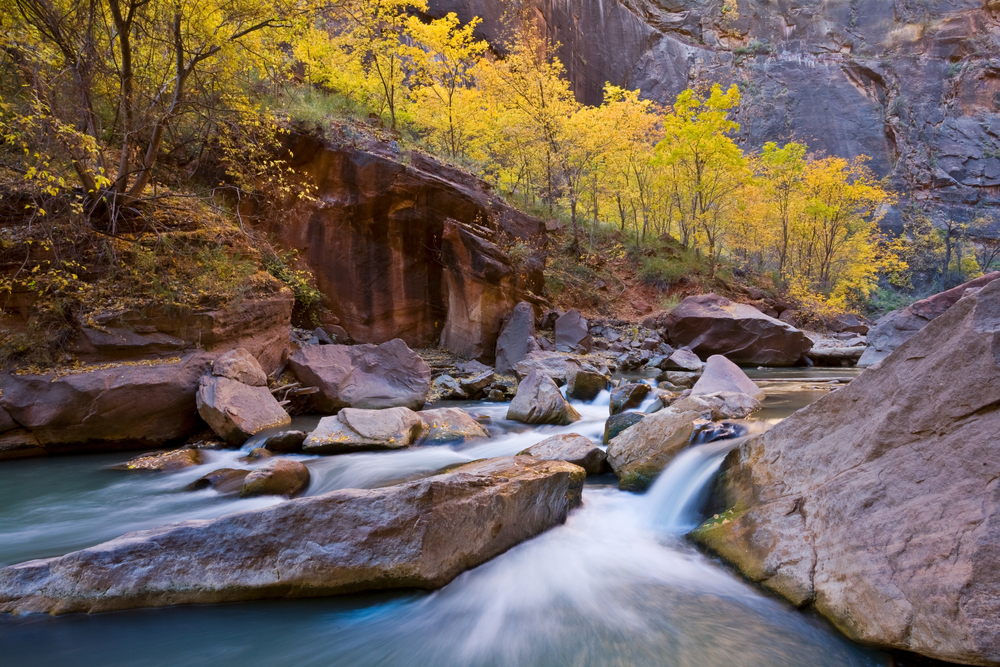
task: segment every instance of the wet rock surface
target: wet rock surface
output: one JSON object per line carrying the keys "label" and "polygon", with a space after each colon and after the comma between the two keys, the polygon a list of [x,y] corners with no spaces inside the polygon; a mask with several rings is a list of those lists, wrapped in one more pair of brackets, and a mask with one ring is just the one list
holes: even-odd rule
{"label": "wet rock surface", "polygon": [[329,414],[345,407],[372,409],[403,406],[415,410],[421,409],[426,401],[431,381],[431,372],[427,364],[399,338],[377,345],[316,345],[304,347],[287,359],[294,376],[305,386],[316,387],[321,390],[310,398],[316,411]]}
{"label": "wet rock surface", "polygon": [[609,409],[612,416],[628,410],[638,408],[651,390],[650,386],[644,383],[626,383],[612,390],[610,397]]}
{"label": "wet rock surface", "polygon": [[204,454],[198,449],[182,448],[172,451],[140,455],[113,467],[118,470],[161,472],[170,472],[184,469],[204,463]]}
{"label": "wet rock surface", "polygon": [[639,412],[627,412],[610,416],[605,424],[605,428],[603,438],[603,444],[607,445],[610,441],[625,430],[641,421],[647,415]]}
{"label": "wet rock surface", "polygon": [[266,495],[279,495],[289,497],[297,496],[308,487],[310,480],[310,474],[308,468],[301,462],[288,459],[275,459],[252,471],[244,479],[241,487],[240,496],[245,498]]}
{"label": "wet rock surface", "polygon": [[463,572],[564,521],[570,509],[578,505],[586,472],[571,464],[522,456],[473,462],[442,475],[376,490],[341,490],[210,520],[187,521],[138,532],[58,558],[36,560],[0,569],[0,612],[47,612],[58,614],[186,604],[201,604],[284,597],[310,597],[388,588],[439,588]]}
{"label": "wet rock surface", "polygon": [[291,453],[301,451],[302,445],[307,435],[305,432],[297,430],[283,431],[270,435],[261,442],[261,446],[269,451],[277,453]]}
{"label": "wet rock surface", "polygon": [[242,469],[223,468],[211,472],[199,478],[187,486],[185,490],[194,491],[210,488],[220,493],[227,494],[237,494],[243,489],[244,480],[251,471]]}
{"label": "wet rock surface", "polygon": [[538,371],[533,371],[519,383],[516,395],[511,403],[507,413],[507,418],[529,424],[550,424],[567,425],[580,419],[580,414],[564,399],[553,379]]}
{"label": "wet rock surface", "polygon": [[422,437],[421,444],[427,445],[458,444],[470,440],[490,437],[489,431],[478,421],[464,410],[456,408],[439,408],[431,410],[425,410],[418,413],[427,426],[427,430]]}
{"label": "wet rock surface", "polygon": [[619,488],[631,491],[644,491],[650,486],[659,474],[679,452],[689,445],[696,420],[704,418],[699,412],[685,411],[671,407],[647,416],[609,441],[607,452],[608,462],[619,479]]}
{"label": "wet rock surface", "polygon": [[266,429],[290,424],[291,419],[287,412],[282,408],[266,386],[252,386],[224,377],[207,375],[200,378],[196,398],[198,413],[215,433],[231,444],[240,445],[253,435]]}
{"label": "wet rock surface", "polygon": [[427,429],[427,425],[418,413],[404,407],[398,407],[379,410],[344,408],[336,415],[321,419],[316,429],[307,436],[302,446],[303,453],[322,454],[336,454],[361,451],[401,449],[410,446],[420,439]]}
{"label": "wet rock surface", "polygon": [[590,475],[603,473],[607,470],[606,454],[590,440],[582,435],[571,433],[551,437],[544,440],[523,451],[518,454],[545,460],[553,460],[564,461],[581,467]]}
{"label": "wet rock surface", "polygon": [[879,368],[869,369],[845,387],[789,417],[763,435],[750,439],[727,457],[718,493],[725,520],[710,522],[695,532],[695,538],[733,563],[749,577],[797,604],[810,603],[848,636],[866,644],[901,649],[952,662],[987,665],[1000,663],[1000,594],[995,573],[1000,567],[1000,498],[997,494],[1000,465],[993,449],[1000,422],[1000,281],[991,282],[977,294],[966,296],[900,346]]}

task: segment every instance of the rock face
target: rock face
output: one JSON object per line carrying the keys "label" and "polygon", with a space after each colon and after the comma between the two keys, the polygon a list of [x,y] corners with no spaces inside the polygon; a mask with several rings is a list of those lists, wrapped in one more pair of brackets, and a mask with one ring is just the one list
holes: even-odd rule
{"label": "rock face", "polygon": [[557,351],[572,353],[589,353],[593,345],[589,331],[589,323],[577,310],[573,309],[564,314],[557,319],[554,326],[555,344]]}
{"label": "rock face", "polygon": [[719,487],[726,520],[697,530],[696,538],[738,566],[746,575],[798,604],[811,603],[848,636],[863,643],[912,651],[947,661],[983,665],[1000,665],[1000,494],[1000,462],[994,450],[1000,426],[1000,281],[994,281],[972,296],[965,297],[903,344],[878,369],[869,369],[850,384],[793,415],[763,435],[749,440],[727,457]]}
{"label": "rock face", "polygon": [[[399,337],[412,347],[442,346],[461,356],[492,360],[501,323],[523,294],[542,291],[546,235],[540,222],[511,208],[491,195],[485,182],[414,152],[407,165],[391,154],[323,144],[312,136],[296,135],[289,139],[289,164],[316,188],[314,201],[289,198],[267,225],[282,246],[295,250],[313,272],[328,308],[355,341],[378,344]],[[511,260],[500,246],[501,237],[519,239],[537,249],[520,272],[515,272]]]}
{"label": "rock face", "polygon": [[241,497],[254,497],[264,495],[281,495],[289,497],[297,496],[308,487],[310,480],[310,474],[308,468],[300,462],[287,459],[276,459],[250,472],[244,479],[240,493]]}
{"label": "rock face", "polygon": [[530,304],[522,301],[517,304],[506,321],[496,343],[496,357],[495,372],[502,374],[509,374],[513,371],[514,365],[521,361],[529,351],[529,345],[535,334],[535,321],[534,312]]}
{"label": "rock face", "polygon": [[427,426],[427,431],[420,443],[426,445],[455,444],[474,439],[491,437],[489,431],[473,417],[463,410],[456,408],[439,408],[418,413]]}
{"label": "rock face", "polygon": [[376,490],[340,490],[314,497],[302,498],[260,510],[232,514],[210,521],[187,521],[135,533],[58,558],[32,561],[0,570],[0,612],[97,612],[178,604],[217,603],[270,598],[320,596],[374,589],[441,587],[465,571],[564,521],[569,510],[579,504],[585,472],[570,464],[521,456],[473,462],[448,473]]}
{"label": "rock face", "polygon": [[643,491],[648,488],[659,474],[681,450],[688,446],[694,429],[694,422],[704,416],[697,412],[683,411],[671,408],[667,408],[646,417],[611,440],[607,449],[608,462],[619,479],[619,487],[624,490]]}
{"label": "rock face", "polygon": [[734,302],[714,294],[686,297],[665,319],[665,329],[672,344],[686,346],[700,356],[720,354],[737,363],[750,365],[789,366],[796,365],[811,346],[811,342],[802,332],[779,320],[767,316],[751,306]]}
{"label": "rock face", "polygon": [[944,313],[964,295],[966,290],[980,288],[1000,277],[1000,272],[994,272],[954,288],[916,302],[899,311],[893,311],[880,318],[869,332],[867,339],[868,344],[856,365],[864,367],[872,365],[882,360],[931,321]]}
{"label": "rock face", "polygon": [[584,436],[573,433],[555,436],[546,439],[519,453],[519,455],[525,455],[544,460],[551,460],[564,461],[582,467],[588,475],[599,474],[605,471],[607,466],[605,452]]}
{"label": "rock face", "polygon": [[538,371],[534,371],[518,384],[517,393],[508,410],[507,418],[529,424],[553,424],[566,425],[579,420],[580,416],[577,412],[565,399],[552,379]]}
{"label": "rock face", "polygon": [[337,415],[323,418],[315,430],[308,435],[302,446],[303,453],[324,454],[336,454],[360,451],[367,451],[405,448],[419,440],[428,428],[418,413],[404,407],[376,410],[344,408]]}
{"label": "rock face", "polygon": [[253,435],[266,429],[290,424],[291,418],[272,395],[266,386],[252,386],[224,377],[206,375],[200,379],[196,396],[198,413],[215,433],[231,444],[240,445]]}
{"label": "rock face", "polygon": [[402,406],[418,411],[424,406],[430,386],[431,374],[428,365],[399,338],[377,345],[313,345],[304,347],[287,359],[289,366],[296,377],[304,386],[317,387],[320,391],[312,396],[312,404],[317,411],[330,414],[344,407],[375,409]]}
{"label": "rock face", "polygon": [[737,365],[720,355],[714,355],[707,360],[703,374],[694,385],[691,395],[695,396],[723,392],[734,392],[746,394],[758,400],[763,400],[764,393]]}

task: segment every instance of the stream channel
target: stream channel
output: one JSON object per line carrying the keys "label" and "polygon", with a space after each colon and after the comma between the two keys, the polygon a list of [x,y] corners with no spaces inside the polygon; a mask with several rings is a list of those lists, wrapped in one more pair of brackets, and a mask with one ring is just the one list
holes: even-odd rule
{"label": "stream channel", "polygon": [[[708,667],[861,666],[890,664],[887,656],[847,641],[821,619],[770,596],[693,547],[683,536],[703,519],[700,513],[708,486],[726,454],[740,439],[696,445],[681,453],[644,496],[620,491],[612,474],[588,479],[581,508],[572,512],[566,524],[518,546],[433,593],[409,591],[312,599],[141,610],[93,615],[0,617],[0,664],[7,666],[245,666],[252,665],[428,667]],[[5,462],[0,465],[0,565],[59,555],[133,531],[184,519],[204,519],[285,501],[273,498],[239,500],[209,491],[185,492],[183,486],[214,469],[230,466],[245,452],[209,451],[210,463],[171,474],[113,472],[107,467],[129,457],[120,453]],[[343,488],[370,488],[411,479],[459,462],[514,454],[551,435],[576,431],[600,443],[609,409],[606,391],[591,403],[574,403],[583,419],[568,427],[531,427],[504,420],[507,403],[449,403],[493,418],[491,439],[454,447],[417,447],[406,451],[296,458],[308,460],[312,475],[308,496]],[[856,375],[854,369],[790,369],[781,371],[748,371],[768,394],[750,429],[760,431],[829,391],[828,380]],[[296,418],[295,427],[308,428],[317,418]]]}

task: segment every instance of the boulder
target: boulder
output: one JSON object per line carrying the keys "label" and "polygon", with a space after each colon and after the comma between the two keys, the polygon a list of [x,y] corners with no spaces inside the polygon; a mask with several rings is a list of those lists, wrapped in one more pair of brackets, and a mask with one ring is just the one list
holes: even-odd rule
{"label": "boulder", "polygon": [[619,479],[619,489],[633,491],[645,491],[678,453],[689,445],[696,421],[703,416],[697,412],[677,410],[671,407],[646,417],[611,440],[607,449],[608,462]]}
{"label": "boulder", "polygon": [[612,416],[628,410],[638,408],[649,393],[651,388],[646,383],[628,383],[615,388],[611,391],[609,409]]}
{"label": "boulder", "polygon": [[445,374],[433,379],[432,386],[435,395],[441,399],[450,400],[463,400],[470,397],[462,387],[459,381],[449,375]]}
{"label": "boulder", "polygon": [[295,376],[304,386],[317,387],[320,391],[311,397],[314,408],[320,412],[329,414],[345,407],[376,409],[403,406],[417,411],[423,407],[430,387],[431,373],[427,364],[399,338],[377,345],[322,345],[306,346],[288,358],[289,366]]}
{"label": "boulder", "polygon": [[685,348],[681,348],[674,351],[658,364],[658,368],[665,371],[698,372],[703,369],[704,364],[697,355],[690,350]]}
{"label": "boulder", "polygon": [[738,366],[724,356],[714,355],[707,360],[703,374],[694,385],[692,392],[694,396],[724,392],[737,392],[751,396],[758,400],[763,400],[765,394]]}
{"label": "boulder", "polygon": [[118,470],[166,472],[172,472],[204,463],[204,456],[201,450],[186,448],[171,451],[146,454],[134,457],[123,463],[112,467]]}
{"label": "boulder", "polygon": [[569,370],[566,394],[568,398],[585,401],[593,401],[600,392],[606,390],[608,386],[608,376],[594,370],[581,368],[577,365]]}
{"label": "boulder", "polygon": [[607,467],[605,452],[584,436],[573,433],[550,437],[524,450],[518,454],[545,460],[551,460],[564,461],[582,467],[589,475],[604,473]]}
{"label": "boulder", "polygon": [[471,377],[465,378],[461,378],[458,380],[461,390],[470,398],[475,398],[493,382],[495,378],[495,373],[491,370],[485,370]]}
{"label": "boulder", "polygon": [[996,457],[996,438],[1000,425],[1000,281],[993,281],[976,294],[962,299],[906,341],[877,368],[867,370],[849,384],[787,418],[766,433],[746,441],[725,460],[716,503],[723,520],[710,522],[694,533],[697,540],[736,565],[748,577],[799,605],[809,603],[853,640],[869,645],[915,652],[943,661],[983,665],[1000,665],[1000,496],[1000,457]]}
{"label": "boulder", "polygon": [[272,395],[266,386],[252,386],[224,377],[206,375],[200,379],[196,396],[198,413],[215,433],[231,444],[240,445],[253,435],[266,429],[290,424],[291,418]]}
{"label": "boulder", "polygon": [[555,337],[554,341],[557,351],[566,352],[577,352],[590,353],[592,346],[592,341],[589,333],[588,322],[577,309],[573,309],[564,314],[557,319],[554,326],[555,330]]}
{"label": "boulder", "polygon": [[291,453],[301,451],[303,443],[306,437],[306,433],[298,430],[283,431],[270,435],[260,443],[261,447],[276,453]]}
{"label": "boulder", "polygon": [[603,439],[603,444],[608,445],[610,440],[616,437],[622,432],[641,421],[647,415],[637,412],[626,412],[610,416],[606,421]]}
{"label": "boulder", "polygon": [[360,451],[399,449],[407,447],[419,440],[427,429],[427,425],[416,412],[404,407],[398,407],[379,410],[368,410],[344,407],[337,415],[321,419],[316,429],[308,435],[301,448],[304,453],[319,454],[336,454]]}
{"label": "boulder", "polygon": [[189,435],[204,427],[198,416],[195,397],[200,376],[207,370],[214,354],[200,352],[179,358],[148,362],[130,362],[60,375],[0,374],[0,406],[20,425],[31,432],[32,436],[47,453],[115,448],[151,448]]}
{"label": "boulder", "polygon": [[267,386],[267,375],[256,359],[244,348],[237,348],[224,354],[215,360],[212,369],[213,375],[237,381],[250,386],[263,387]]}
{"label": "boulder", "polygon": [[866,335],[869,331],[870,327],[852,313],[843,313],[834,317],[828,328],[832,331],[839,333],[853,333],[862,335]]}
{"label": "boulder", "polygon": [[477,375],[487,371],[493,371],[491,367],[476,360],[470,360],[470,361],[458,364],[457,368],[464,373],[473,375]]}
{"label": "boulder", "polygon": [[239,462],[244,463],[249,463],[258,462],[272,457],[275,455],[270,451],[262,447],[258,447],[253,449],[245,456],[238,459]]}
{"label": "boulder", "polygon": [[524,457],[509,457],[474,462],[440,475],[374,490],[346,489],[208,520],[192,520],[137,532],[57,558],[40,559],[0,569],[0,612],[66,614],[185,604],[209,604],[271,598],[324,596],[375,589],[412,588],[437,589],[464,572],[564,521],[570,509],[579,504],[585,472],[572,464]]}
{"label": "boulder", "polygon": [[768,316],[751,306],[734,302],[714,294],[687,297],[666,316],[664,326],[672,344],[686,346],[700,356],[723,355],[735,362],[748,365],[789,366],[796,365],[811,346],[811,341],[799,330],[782,321]]}
{"label": "boulder", "polygon": [[1000,272],[993,272],[959,286],[916,302],[901,310],[888,313],[877,321],[867,334],[867,347],[857,362],[857,366],[864,367],[871,366],[885,358],[892,352],[929,323],[944,313],[960,299],[964,296],[967,290],[981,288],[1000,277]]}
{"label": "boulder", "polygon": [[741,392],[724,391],[710,394],[692,394],[671,403],[671,407],[682,410],[709,411],[703,418],[712,420],[733,419],[742,419],[746,418],[761,408],[761,402],[754,397]]}
{"label": "boulder", "polygon": [[520,382],[532,372],[537,371],[544,373],[560,386],[566,384],[570,370],[569,364],[574,360],[563,353],[538,351],[530,353],[522,360],[515,365],[514,373]]}
{"label": "boulder", "polygon": [[239,493],[243,487],[244,479],[250,474],[250,470],[227,468],[223,468],[211,472],[197,479],[185,488],[189,491],[195,491],[210,488],[220,493],[228,494],[233,493]]}
{"label": "boulder", "polygon": [[473,417],[463,410],[456,408],[441,408],[421,411],[418,415],[422,418],[428,429],[419,444],[427,445],[456,444],[479,438],[486,438],[491,437],[489,431]]}
{"label": "boulder", "polygon": [[529,341],[535,336],[535,318],[533,308],[529,303],[522,301],[517,304],[506,320],[496,343],[496,359],[495,368],[497,373],[504,374],[511,374],[515,364],[522,360],[529,351]]}
{"label": "boulder", "polygon": [[567,425],[580,419],[580,415],[564,398],[553,380],[539,371],[533,371],[519,383],[516,394],[507,412],[507,419],[533,424],[552,424]]}
{"label": "boulder", "polygon": [[308,487],[310,480],[310,474],[308,469],[302,462],[282,458],[270,461],[264,465],[250,472],[245,478],[242,485],[240,496],[245,498],[266,495],[282,495],[288,497],[294,497],[301,493]]}
{"label": "boulder", "polygon": [[665,381],[670,383],[675,386],[686,388],[693,388],[694,384],[700,377],[702,373],[677,371],[665,371],[658,376],[658,381]]}

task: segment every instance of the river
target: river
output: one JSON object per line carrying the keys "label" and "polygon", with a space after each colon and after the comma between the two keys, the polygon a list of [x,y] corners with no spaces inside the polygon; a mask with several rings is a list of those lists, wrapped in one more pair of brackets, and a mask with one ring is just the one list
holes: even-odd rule
{"label": "river", "polygon": [[[0,617],[0,664],[42,666],[288,665],[307,666],[549,667],[646,666],[695,667],[861,666],[890,664],[886,655],[852,644],[818,618],[767,595],[691,545],[682,536],[700,522],[705,490],[725,455],[738,439],[694,446],[680,455],[644,496],[619,491],[612,475],[588,479],[581,507],[562,525],[464,574],[437,593],[410,592],[144,610],[95,615]],[[213,491],[185,492],[181,488],[206,472],[232,464],[243,452],[218,451],[206,465],[171,474],[137,474],[107,469],[127,457],[120,454],[80,456],[7,462],[0,465],[0,565],[61,554],[135,530],[183,519],[206,518],[283,501],[274,498],[241,500],[220,496]],[[583,419],[569,427],[528,427],[503,420],[507,404],[455,404],[492,417],[492,439],[458,447],[424,447],[405,451],[301,458],[308,461],[313,478],[309,495],[350,487],[373,487],[417,477],[461,461],[513,454],[555,433],[578,432],[600,443],[609,397],[605,392],[590,404],[574,403]],[[751,371],[768,394],[754,428],[760,431],[831,390],[835,378],[851,377],[855,371],[819,369],[795,372]]]}

